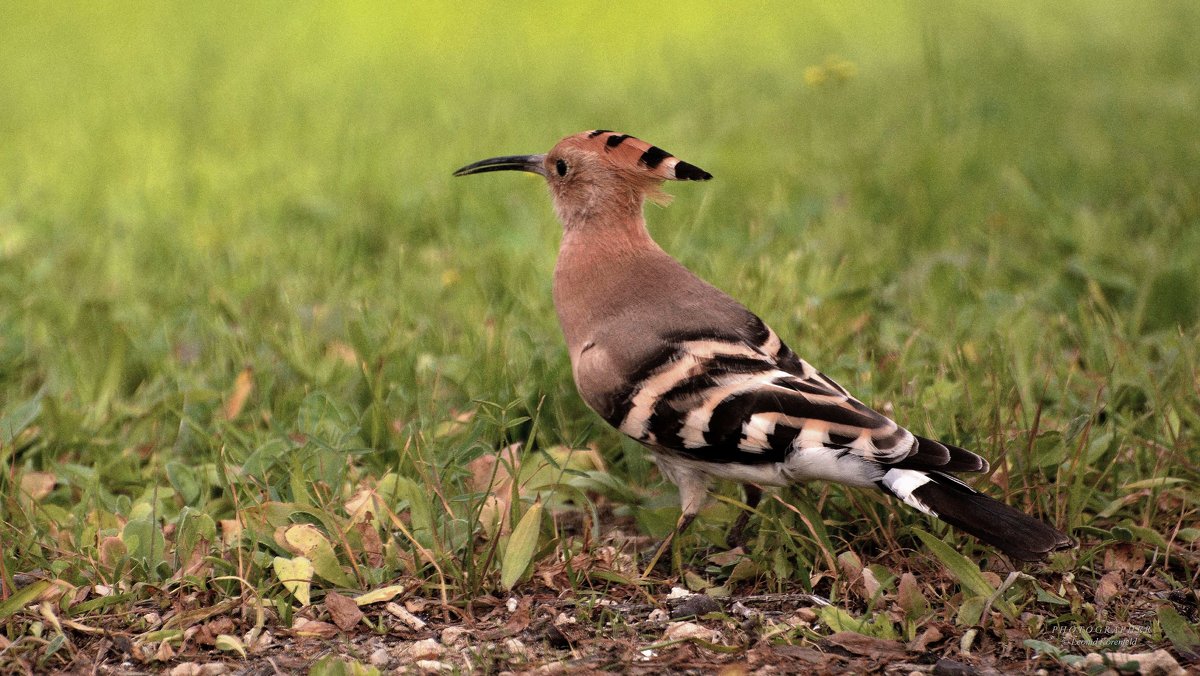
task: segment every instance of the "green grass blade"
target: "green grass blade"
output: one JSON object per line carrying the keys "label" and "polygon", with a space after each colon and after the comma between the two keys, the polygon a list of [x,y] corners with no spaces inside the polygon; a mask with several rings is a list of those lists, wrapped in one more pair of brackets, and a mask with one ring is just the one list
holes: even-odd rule
{"label": "green grass blade", "polygon": [[922,541],[958,580],[962,586],[974,595],[987,598],[992,596],[997,592],[983,577],[977,565],[949,546],[942,540],[919,528],[914,527],[913,530]]}
{"label": "green grass blade", "polygon": [[502,561],[501,576],[501,585],[506,590],[510,590],[523,575],[531,563],[539,541],[543,505],[539,499],[526,512],[511,533]]}

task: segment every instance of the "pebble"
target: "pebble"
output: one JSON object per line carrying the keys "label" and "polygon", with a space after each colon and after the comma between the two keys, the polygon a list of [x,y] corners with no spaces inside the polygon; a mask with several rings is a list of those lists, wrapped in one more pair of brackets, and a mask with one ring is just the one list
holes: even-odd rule
{"label": "pebble", "polygon": [[445,627],[441,634],[441,641],[444,646],[461,646],[466,644],[469,639],[469,630],[458,626]]}
{"label": "pebble", "polygon": [[444,653],[445,649],[437,640],[430,638],[417,641],[408,645],[404,652],[405,656],[410,659],[419,660],[428,660],[440,657]]}
{"label": "pebble", "polygon": [[675,622],[668,625],[664,633],[664,640],[672,641],[692,639],[693,638],[712,643],[718,642],[718,637],[717,632],[701,625],[689,622]]}
{"label": "pebble", "polygon": [[391,658],[387,650],[383,648],[378,648],[371,653],[368,659],[369,663],[376,668],[383,669],[388,665],[391,660]]}

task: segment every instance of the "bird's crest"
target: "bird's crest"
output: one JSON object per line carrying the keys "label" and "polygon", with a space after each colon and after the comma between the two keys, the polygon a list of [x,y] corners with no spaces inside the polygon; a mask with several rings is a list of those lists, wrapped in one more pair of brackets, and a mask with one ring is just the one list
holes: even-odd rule
{"label": "bird's crest", "polygon": [[638,171],[645,172],[659,180],[710,180],[712,175],[696,166],[681,160],[665,150],[629,135],[606,130],[594,130],[569,136],[560,141],[560,146],[572,146],[589,151],[603,157],[617,167],[628,172]]}

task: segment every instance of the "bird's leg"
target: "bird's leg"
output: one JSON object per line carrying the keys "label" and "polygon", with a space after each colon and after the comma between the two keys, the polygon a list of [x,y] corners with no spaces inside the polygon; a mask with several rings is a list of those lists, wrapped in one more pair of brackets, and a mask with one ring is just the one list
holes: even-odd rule
{"label": "bird's leg", "polygon": [[762,489],[755,484],[744,484],[745,498],[745,503],[748,509],[741,512],[728,533],[726,543],[729,548],[733,549],[746,544],[745,530],[751,515],[761,500],[763,493]]}
{"label": "bird's leg", "polygon": [[707,497],[709,477],[702,472],[675,464],[666,459],[659,457],[657,462],[661,472],[678,487],[681,504],[681,515],[673,531],[662,542],[644,569],[643,577],[647,577],[654,569],[665,552],[669,550],[696,517]]}
{"label": "bird's leg", "polygon": [[688,527],[696,517],[696,513],[682,513],[674,529],[661,543],[647,563],[642,574],[643,577],[648,577],[658,564],[664,553],[672,549],[676,540]]}

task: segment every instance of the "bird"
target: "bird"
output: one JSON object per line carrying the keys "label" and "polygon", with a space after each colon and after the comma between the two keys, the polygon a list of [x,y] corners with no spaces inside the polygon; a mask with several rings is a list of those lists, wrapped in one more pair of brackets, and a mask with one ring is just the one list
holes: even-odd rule
{"label": "bird", "polygon": [[744,543],[744,527],[762,497],[762,489],[823,481],[880,491],[925,514],[945,522],[1020,561],[1043,561],[1050,553],[1075,546],[1069,535],[969,486],[955,474],[989,472],[989,461],[966,449],[917,435],[855,398],[846,389],[793,352],[762,319],[726,293],[691,272],[653,241],[644,218],[645,201],[667,202],[661,187],[665,181],[708,181],[712,174],[632,135],[597,129],[564,137],[548,153],[492,157],[458,168],[454,177],[498,171],[530,172],[544,178],[563,231],[553,277],[553,301],[569,355],[574,382],[583,401],[611,426],[647,447],[662,475],[678,487],[681,513],[674,530],[662,544],[651,563],[690,525],[706,501],[713,479],[743,483],[747,505],[729,531],[728,546]]}

